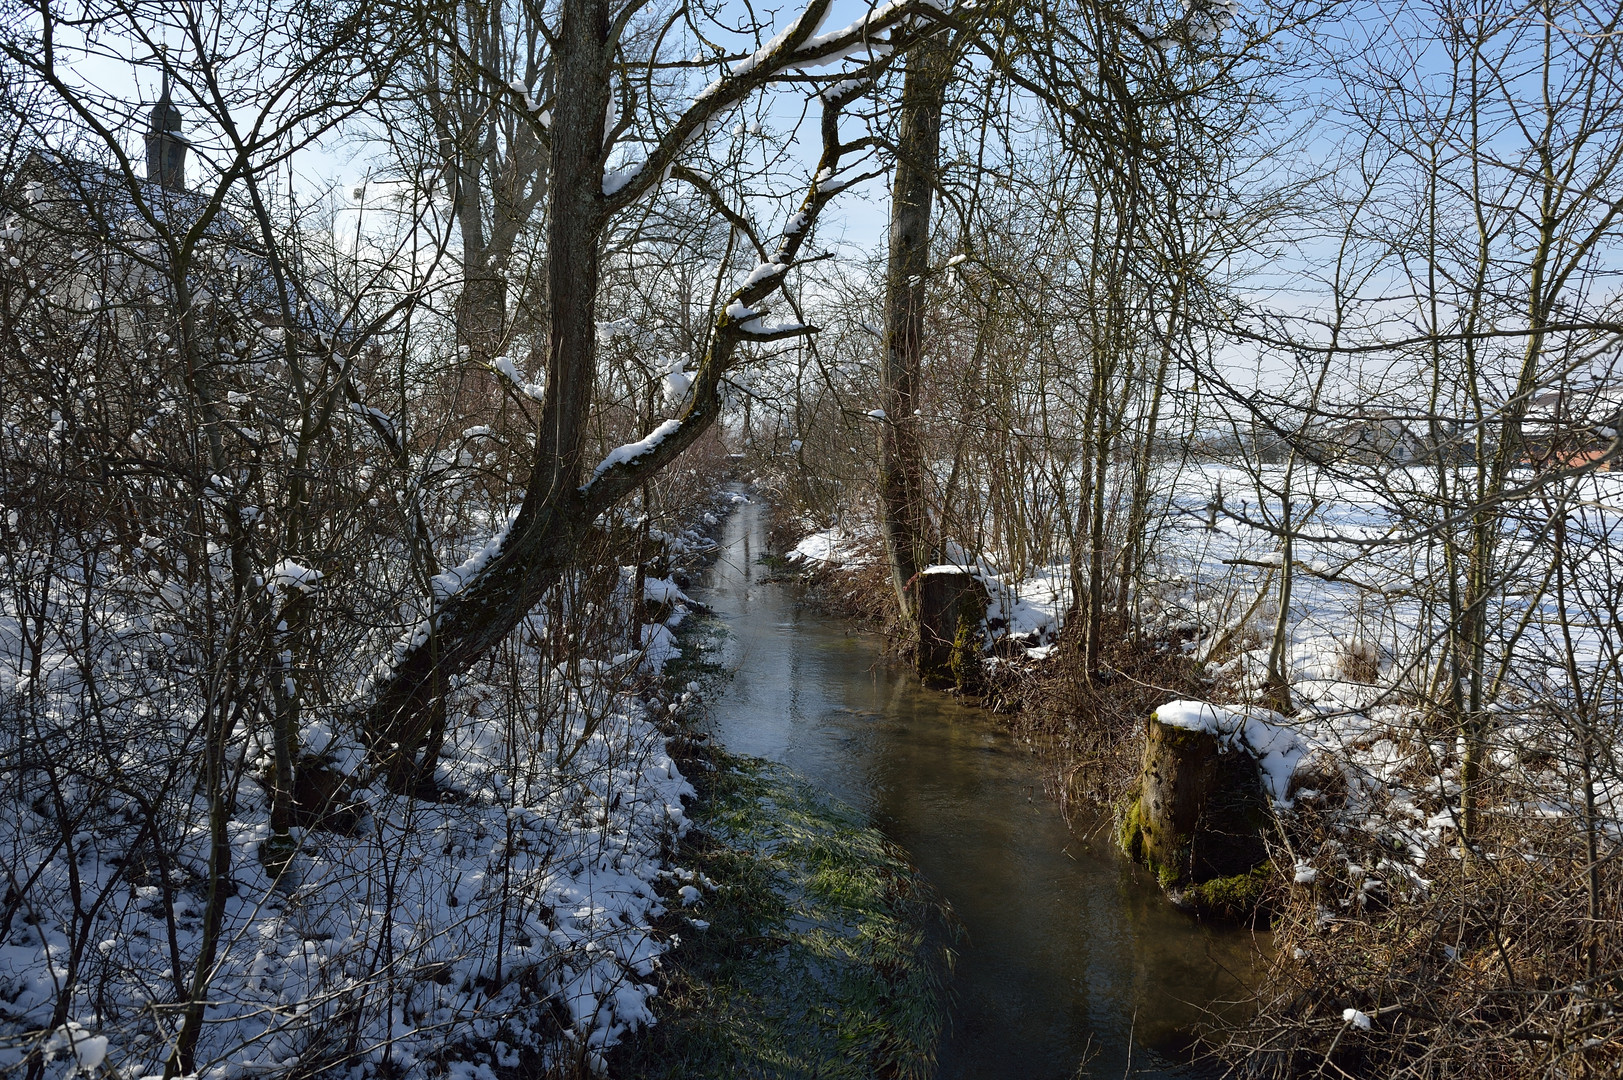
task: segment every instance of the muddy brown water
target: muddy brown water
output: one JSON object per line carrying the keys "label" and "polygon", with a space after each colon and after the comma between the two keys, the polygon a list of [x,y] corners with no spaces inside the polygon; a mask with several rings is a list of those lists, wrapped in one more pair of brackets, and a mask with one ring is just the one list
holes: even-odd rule
{"label": "muddy brown water", "polygon": [[781,762],[851,806],[906,850],[951,906],[965,930],[953,980],[953,1014],[939,1051],[939,1078],[1202,1077],[1216,1070],[1188,1063],[1188,1031],[1206,1007],[1235,997],[1260,944],[1249,932],[1203,926],[1173,908],[1145,873],[1118,855],[1094,821],[1070,829],[1044,790],[1040,762],[985,714],[922,687],[912,673],[876,662],[875,642],[800,603],[795,587],[775,581],[759,559],[766,551],[763,507],[755,502],[740,505],[723,527],[721,555],[695,592],[727,625],[719,659],[734,675],[709,709],[714,735],[728,750]]}

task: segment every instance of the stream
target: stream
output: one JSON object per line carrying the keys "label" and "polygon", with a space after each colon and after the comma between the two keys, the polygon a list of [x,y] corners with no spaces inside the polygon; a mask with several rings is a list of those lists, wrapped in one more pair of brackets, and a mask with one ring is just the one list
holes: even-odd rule
{"label": "stream", "polygon": [[742,503],[725,523],[720,556],[695,592],[729,628],[719,659],[733,677],[710,706],[711,733],[729,751],[779,761],[858,811],[906,851],[952,908],[964,928],[954,979],[952,1017],[939,1050],[939,1077],[1070,1080],[1086,1058],[1091,1077],[1199,1077],[1213,1073],[1187,1064],[1188,1029],[1208,1004],[1235,997],[1251,968],[1254,943],[1249,932],[1205,927],[1170,906],[1149,875],[1116,853],[1107,828],[1072,832],[1044,788],[1039,760],[985,714],[923,687],[911,673],[876,661],[875,642],[801,603],[795,586],[776,582],[758,559],[767,552],[763,506]]}

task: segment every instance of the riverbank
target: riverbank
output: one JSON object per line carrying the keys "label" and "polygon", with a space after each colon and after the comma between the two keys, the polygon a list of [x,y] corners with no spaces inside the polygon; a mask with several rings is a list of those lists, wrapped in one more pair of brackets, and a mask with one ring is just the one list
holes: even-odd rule
{"label": "riverbank", "polygon": [[[1128,806],[1143,758],[1145,721],[1154,708],[1180,698],[1249,712],[1270,698],[1270,640],[1280,629],[1292,714],[1263,713],[1299,746],[1299,766],[1276,796],[1268,862],[1244,880],[1272,928],[1272,962],[1246,989],[1247,1004],[1207,1030],[1209,1046],[1241,1076],[1280,1079],[1318,1075],[1503,1077],[1615,1075],[1623,1054],[1617,1011],[1620,912],[1617,862],[1598,854],[1616,833],[1614,806],[1598,720],[1551,708],[1573,671],[1554,668],[1555,690],[1506,685],[1505,696],[1518,708],[1494,713],[1476,780],[1481,818],[1468,844],[1460,840],[1467,745],[1446,710],[1435,709],[1438,667],[1407,661],[1417,636],[1411,568],[1368,559],[1356,579],[1310,561],[1298,565],[1288,622],[1269,609],[1280,569],[1274,538],[1242,524],[1198,516],[1195,494],[1182,494],[1184,513],[1163,524],[1166,591],[1133,631],[1106,632],[1103,678],[1085,680],[1063,633],[1056,648],[998,641],[988,653],[990,703],[1015,732],[1049,748],[1049,791],[1070,808]],[[840,596],[881,561],[878,539],[847,525],[810,534],[799,543],[807,581]],[[1323,542],[1384,526],[1377,510],[1343,494],[1320,508],[1334,526]],[[1562,623],[1549,606],[1519,615],[1516,634]]]}

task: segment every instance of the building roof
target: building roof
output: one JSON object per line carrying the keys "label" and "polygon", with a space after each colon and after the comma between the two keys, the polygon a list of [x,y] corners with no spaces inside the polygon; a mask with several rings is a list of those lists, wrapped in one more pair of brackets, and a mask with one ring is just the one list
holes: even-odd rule
{"label": "building roof", "polygon": [[[209,217],[193,246],[196,269],[188,276],[195,296],[214,303],[229,303],[260,322],[283,323],[281,299],[265,240],[227,205],[215,206],[212,195],[169,187],[152,179],[134,177],[125,169],[107,167],[45,151],[35,151],[11,183],[0,189],[0,212],[26,236],[32,234],[59,238],[75,246],[79,257],[92,246],[122,264],[121,291],[128,300],[165,298],[170,290],[172,245]],[[296,319],[308,329],[331,336],[341,332],[344,321],[325,305],[295,297]]]}

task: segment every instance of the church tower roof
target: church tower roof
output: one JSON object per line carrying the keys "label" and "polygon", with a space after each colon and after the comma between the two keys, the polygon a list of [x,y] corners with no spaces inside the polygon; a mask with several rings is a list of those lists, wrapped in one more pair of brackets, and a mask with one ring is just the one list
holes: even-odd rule
{"label": "church tower roof", "polygon": [[149,125],[145,137],[148,180],[159,184],[167,190],[185,190],[185,159],[187,143],[182,133],[183,117],[177,106],[172,102],[169,78],[166,74],[163,80],[161,96],[149,113]]}

